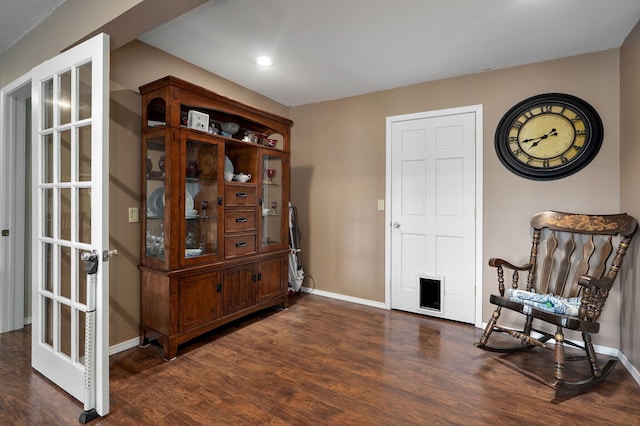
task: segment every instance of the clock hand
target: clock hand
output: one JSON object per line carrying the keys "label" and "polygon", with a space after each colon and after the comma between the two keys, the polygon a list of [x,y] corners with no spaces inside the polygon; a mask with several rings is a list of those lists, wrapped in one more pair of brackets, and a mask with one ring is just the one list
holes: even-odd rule
{"label": "clock hand", "polygon": [[537,141],[532,144],[531,147],[534,147],[538,145],[541,141],[546,139],[550,136],[557,136],[558,133],[556,132],[548,135],[544,135],[540,138],[538,139],[541,139]]}
{"label": "clock hand", "polygon": [[556,136],[558,135],[557,131],[554,127],[551,131],[541,137],[533,138],[526,139],[520,142],[522,143],[535,142],[530,146],[534,147],[535,146],[541,141],[548,138],[550,136]]}

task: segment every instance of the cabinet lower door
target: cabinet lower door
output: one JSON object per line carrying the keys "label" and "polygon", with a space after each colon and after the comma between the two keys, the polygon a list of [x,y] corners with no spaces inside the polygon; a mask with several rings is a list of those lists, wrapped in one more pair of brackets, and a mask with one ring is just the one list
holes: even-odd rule
{"label": "cabinet lower door", "polygon": [[222,316],[221,295],[221,272],[214,272],[183,279],[179,284],[178,304],[179,320],[179,330],[182,331],[201,325],[218,318]]}
{"label": "cabinet lower door", "polygon": [[224,270],[223,294],[224,304],[224,316],[255,305],[256,301],[256,290],[255,286],[256,274],[255,270],[256,266],[255,262],[249,264],[228,268]]}
{"label": "cabinet lower door", "polygon": [[258,303],[274,298],[281,297],[285,291],[286,282],[285,278],[287,273],[287,258],[286,256],[260,261],[260,279],[258,283]]}

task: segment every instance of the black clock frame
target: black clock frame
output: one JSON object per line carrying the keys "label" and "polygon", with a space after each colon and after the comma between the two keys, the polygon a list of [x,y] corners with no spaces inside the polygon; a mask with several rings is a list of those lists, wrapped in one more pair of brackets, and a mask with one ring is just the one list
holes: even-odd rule
{"label": "black clock frame", "polygon": [[[561,93],[545,93],[527,98],[510,108],[500,121],[497,127],[495,135],[495,149],[498,157],[504,166],[512,172],[524,178],[535,180],[554,180],[569,176],[584,168],[595,158],[601,147],[604,135],[604,130],[601,118],[595,109],[587,102],[575,96]],[[526,111],[537,106],[544,106],[550,104],[559,105],[565,105],[578,113],[583,121],[587,131],[587,139],[581,152],[568,162],[558,166],[545,168],[535,167],[525,164],[514,157],[509,147],[509,132],[516,120]]]}

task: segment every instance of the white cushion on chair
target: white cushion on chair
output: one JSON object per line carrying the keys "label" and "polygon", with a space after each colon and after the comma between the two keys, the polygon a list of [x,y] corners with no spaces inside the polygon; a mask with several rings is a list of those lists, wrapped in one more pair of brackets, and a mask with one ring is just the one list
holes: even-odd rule
{"label": "white cushion on chair", "polygon": [[558,314],[577,317],[580,304],[580,297],[564,298],[551,294],[539,294],[534,292],[509,288],[507,290],[507,294],[510,300],[521,303],[527,304],[539,309]]}

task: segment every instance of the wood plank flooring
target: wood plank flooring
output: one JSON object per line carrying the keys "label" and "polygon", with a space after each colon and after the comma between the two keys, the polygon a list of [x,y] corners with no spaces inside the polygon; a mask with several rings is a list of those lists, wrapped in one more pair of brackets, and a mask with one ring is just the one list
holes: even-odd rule
{"label": "wood plank flooring", "polygon": [[[293,297],[291,308],[284,311],[270,310],[208,334],[180,348],[176,359],[164,363],[160,346],[134,348],[111,357],[111,413],[90,423],[94,425],[368,425],[579,425],[640,424],[640,387],[620,363],[607,381],[590,392],[560,403],[552,403],[554,393],[551,388],[522,374],[518,368],[552,374],[552,352],[535,349],[539,356],[491,354],[473,346],[482,332],[471,326],[397,311],[387,311],[311,295]],[[77,425],[82,406],[30,368],[30,337],[28,328],[0,335],[0,425]]]}

